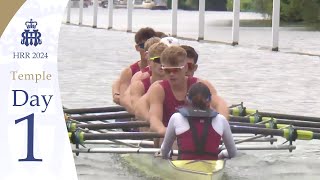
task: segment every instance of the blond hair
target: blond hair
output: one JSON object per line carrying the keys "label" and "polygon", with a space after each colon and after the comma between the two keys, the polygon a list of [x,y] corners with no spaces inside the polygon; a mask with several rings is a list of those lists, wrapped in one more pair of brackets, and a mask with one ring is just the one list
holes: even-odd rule
{"label": "blond hair", "polygon": [[166,44],[158,42],[158,43],[153,44],[149,49],[148,52],[149,52],[149,56],[150,58],[155,57],[160,57],[163,51],[167,48],[169,47]]}
{"label": "blond hair", "polygon": [[162,64],[168,64],[174,66],[178,66],[181,62],[185,62],[186,60],[187,55],[186,51],[182,48],[178,46],[171,46],[167,48],[166,48],[161,55],[160,60]]}
{"label": "blond hair", "polygon": [[151,37],[153,38],[149,38],[144,44],[144,48],[147,52],[149,48],[154,44],[160,42],[161,39],[157,37]]}

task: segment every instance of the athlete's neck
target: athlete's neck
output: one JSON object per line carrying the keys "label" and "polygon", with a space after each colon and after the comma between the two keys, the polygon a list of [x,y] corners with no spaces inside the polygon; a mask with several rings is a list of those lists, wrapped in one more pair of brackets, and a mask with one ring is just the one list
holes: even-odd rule
{"label": "athlete's neck", "polygon": [[140,62],[140,67],[141,69],[146,67],[147,66],[148,66],[147,60],[143,59],[141,59]]}
{"label": "athlete's neck", "polygon": [[160,76],[155,73],[154,72],[150,78],[152,84],[153,83],[159,80],[165,79],[162,77],[164,76]]}
{"label": "athlete's neck", "polygon": [[187,89],[187,77],[186,77],[180,81],[177,81],[173,83],[169,81],[171,87],[173,91],[183,91]]}

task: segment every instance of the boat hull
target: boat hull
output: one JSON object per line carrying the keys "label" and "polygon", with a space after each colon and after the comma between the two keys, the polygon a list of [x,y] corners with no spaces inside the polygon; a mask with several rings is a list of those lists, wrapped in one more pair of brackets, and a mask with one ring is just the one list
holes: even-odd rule
{"label": "boat hull", "polygon": [[222,179],[224,167],[225,167],[225,160],[211,161],[191,161],[183,160],[185,161],[177,160],[173,161],[165,160],[160,157],[154,157],[154,155],[146,154],[126,154],[122,155],[123,159],[127,162],[128,165],[144,173],[148,176],[154,177],[158,177],[162,179],[171,179],[196,180],[194,179],[201,180],[218,180]]}

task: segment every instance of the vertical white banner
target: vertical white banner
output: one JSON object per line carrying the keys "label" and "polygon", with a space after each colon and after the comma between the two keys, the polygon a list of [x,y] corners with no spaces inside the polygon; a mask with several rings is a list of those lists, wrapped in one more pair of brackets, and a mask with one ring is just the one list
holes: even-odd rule
{"label": "vertical white banner", "polygon": [[57,51],[58,41],[62,17],[66,7],[68,0],[27,0],[11,20],[1,37],[0,44],[0,78],[1,82],[0,91],[0,165],[1,172],[0,177],[1,180],[25,179],[40,180],[73,180],[77,179],[76,171],[70,144],[63,114],[58,81],[57,64]]}

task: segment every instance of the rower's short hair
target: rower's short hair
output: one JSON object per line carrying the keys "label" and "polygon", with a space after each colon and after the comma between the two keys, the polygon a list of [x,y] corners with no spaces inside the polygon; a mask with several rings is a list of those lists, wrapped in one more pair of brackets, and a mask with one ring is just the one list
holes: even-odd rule
{"label": "rower's short hair", "polygon": [[182,48],[187,52],[187,56],[188,58],[192,58],[194,60],[194,64],[196,64],[198,60],[198,54],[193,47],[185,45],[181,45]]}
{"label": "rower's short hair", "polygon": [[161,39],[158,37],[151,37],[153,38],[149,38],[144,44],[144,48],[147,52],[149,48],[154,44],[160,42]]}
{"label": "rower's short hair", "polygon": [[168,64],[174,66],[178,66],[182,61],[185,62],[185,58],[187,57],[187,54],[185,50],[179,46],[169,46],[171,47],[166,48],[161,55],[160,60],[162,64]]}
{"label": "rower's short hair", "polygon": [[155,35],[157,37],[161,38],[168,37],[168,35],[162,32],[158,31],[157,31]]}
{"label": "rower's short hair", "polygon": [[149,56],[150,58],[155,57],[160,57],[163,51],[167,48],[169,47],[166,44],[158,42],[158,43],[153,44],[149,49],[148,52],[149,52]]}
{"label": "rower's short hair", "polygon": [[155,36],[155,32],[152,28],[146,27],[145,28],[141,28],[135,35],[135,40],[136,44],[138,44],[146,41],[150,38]]}

